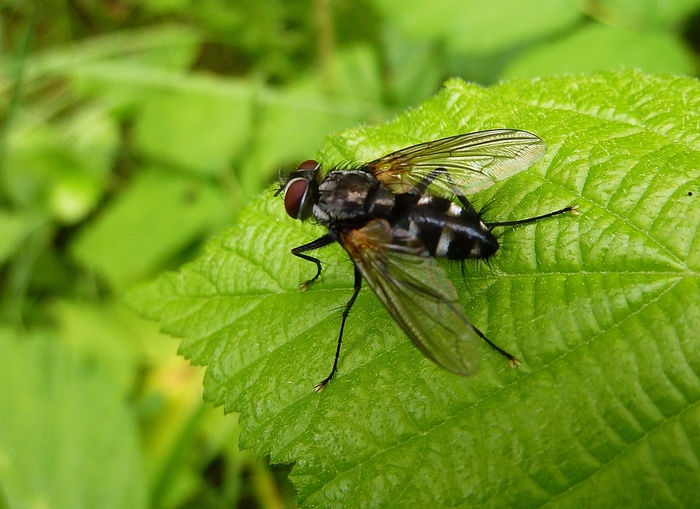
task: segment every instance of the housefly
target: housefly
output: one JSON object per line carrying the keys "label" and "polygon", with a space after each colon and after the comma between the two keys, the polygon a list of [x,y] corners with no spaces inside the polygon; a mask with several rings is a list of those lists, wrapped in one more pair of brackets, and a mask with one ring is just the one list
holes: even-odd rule
{"label": "housefly", "polygon": [[316,274],[300,286],[304,290],[321,276],[321,260],[306,253],[338,241],[354,263],[354,292],[343,310],[334,361],[329,375],[314,387],[320,393],[336,372],[346,321],[360,291],[363,278],[408,337],[430,359],[443,368],[458,375],[470,375],[477,371],[480,358],[476,338],[481,338],[513,364],[518,362],[516,358],[492,342],[468,320],[455,289],[435,258],[446,258],[451,260],[488,259],[498,250],[499,244],[491,230],[496,227],[522,225],[574,210],[572,206],[542,215],[514,221],[486,222],[465,196],[465,192],[474,192],[527,168],[543,157],[547,145],[536,135],[521,130],[499,129],[458,135],[407,147],[355,168],[337,168],[324,173],[318,161],[306,160],[286,179],[276,194],[284,192],[284,205],[288,215],[301,221],[312,219],[326,227],[327,233],[313,241],[291,249],[292,254],[316,265]]}

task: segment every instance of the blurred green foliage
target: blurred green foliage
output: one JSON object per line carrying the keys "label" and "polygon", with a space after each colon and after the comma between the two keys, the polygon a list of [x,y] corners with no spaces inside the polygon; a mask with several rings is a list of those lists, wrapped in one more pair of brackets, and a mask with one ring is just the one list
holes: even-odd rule
{"label": "blurred green foliage", "polygon": [[283,467],[275,470],[238,449],[237,420],[201,403],[201,372],[175,356],[176,344],[120,304],[123,289],[197,256],[204,241],[230,223],[244,204],[276,180],[278,171],[314,155],[327,135],[360,123],[379,123],[435,94],[445,79],[455,75],[487,86],[507,77],[530,77],[625,68],[690,75],[697,73],[700,26],[700,1],[580,0],[418,1],[396,0],[68,0],[0,1],[0,110],[3,114],[0,152],[0,351],[6,366],[0,378],[0,507],[276,507],[295,504]]}

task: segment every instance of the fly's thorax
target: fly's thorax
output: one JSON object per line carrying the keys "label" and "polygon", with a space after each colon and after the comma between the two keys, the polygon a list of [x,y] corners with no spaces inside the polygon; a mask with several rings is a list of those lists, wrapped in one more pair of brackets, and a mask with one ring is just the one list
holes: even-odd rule
{"label": "fly's thorax", "polygon": [[408,229],[410,233],[418,238],[433,256],[456,260],[489,258],[498,250],[499,245],[495,237],[476,211],[472,208],[465,208],[447,199],[428,195],[424,195],[419,198],[409,217]]}
{"label": "fly's thorax", "polygon": [[389,190],[378,182],[374,176],[367,172],[356,170],[338,171],[329,173],[319,186],[318,191],[318,198],[313,210],[313,214],[319,222],[327,225],[340,222],[361,222],[371,217],[376,217],[379,211],[385,209],[390,210],[393,205],[393,196]]}

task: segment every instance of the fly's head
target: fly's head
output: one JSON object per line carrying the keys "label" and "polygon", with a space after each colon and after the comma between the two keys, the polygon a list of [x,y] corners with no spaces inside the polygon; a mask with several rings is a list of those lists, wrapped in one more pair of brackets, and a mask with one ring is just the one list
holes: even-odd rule
{"label": "fly's head", "polygon": [[320,164],[314,160],[307,160],[300,164],[296,170],[292,173],[289,176],[279,189],[275,195],[284,192],[284,203],[286,212],[290,217],[304,221],[309,218],[312,214],[314,204],[318,201],[318,180],[320,176],[321,170]]}

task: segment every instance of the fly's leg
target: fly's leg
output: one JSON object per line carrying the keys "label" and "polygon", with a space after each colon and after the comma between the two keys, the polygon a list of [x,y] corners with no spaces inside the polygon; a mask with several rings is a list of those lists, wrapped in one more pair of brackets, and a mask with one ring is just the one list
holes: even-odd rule
{"label": "fly's leg", "polygon": [[342,315],[341,325],[336,348],[335,357],[332,369],[329,375],[323,380],[314,386],[314,390],[318,393],[322,392],[326,385],[330,381],[337,370],[338,362],[341,348],[343,333],[347,318],[351,309],[355,302],[361,289],[362,277],[359,269],[355,266],[354,273],[355,277],[354,284],[354,293],[346,305]]}
{"label": "fly's leg", "polygon": [[[532,223],[544,219],[568,212],[577,213],[578,211],[577,205],[572,205],[558,210],[541,215],[529,218],[519,220],[499,222],[485,223],[489,229],[500,226],[515,226]],[[511,366],[515,367],[520,364],[520,361],[511,354],[501,348],[485,336],[482,332],[472,325],[475,332],[496,351],[508,359]]]}
{"label": "fly's leg", "polygon": [[[353,295],[346,305],[342,314],[342,318],[332,370],[326,378],[314,386],[314,390],[318,393],[323,391],[327,383],[331,380],[337,369],[345,324],[350,311],[361,289],[362,275],[355,266],[355,279]],[[329,232],[327,234],[301,246],[291,249],[292,254],[305,260],[315,263],[317,270],[316,274],[309,280],[301,283],[300,289],[304,290],[321,276],[322,268],[321,261],[317,258],[303,253],[326,246],[336,241],[336,237]]]}
{"label": "fly's leg", "polygon": [[[568,212],[577,213],[578,209],[577,205],[573,205],[558,210],[541,215],[519,220],[499,222],[485,223],[489,229],[500,226],[515,226],[533,223],[540,220],[548,218]],[[520,361],[511,354],[501,348],[486,337],[482,332],[472,325],[475,332],[496,351],[508,359],[511,366],[514,367],[520,364]]]}
{"label": "fly's leg", "polygon": [[415,186],[413,190],[409,191],[414,193],[422,195],[433,181],[439,177],[444,175],[445,178],[449,184],[453,193],[454,193],[463,208],[470,212],[477,213],[473,206],[468,200],[461,190],[456,186],[449,173],[445,168],[437,168],[432,171]]}
{"label": "fly's leg", "polygon": [[[573,205],[558,210],[541,215],[529,218],[519,220],[499,222],[485,223],[489,229],[500,226],[515,226],[532,223],[544,219],[548,218],[568,212],[577,213],[578,209],[577,205]],[[515,367],[520,364],[520,361],[511,354],[501,348],[485,336],[482,332],[472,325],[475,332],[496,351],[508,359],[511,366]]]}
{"label": "fly's leg", "polygon": [[[447,170],[443,168],[437,168],[429,173],[426,177],[419,182],[412,191],[418,194],[422,194],[434,180],[443,175],[460,203],[467,211],[476,212],[473,206],[459,188],[455,184]],[[490,229],[494,227],[503,226],[514,226],[532,223],[544,219],[568,212],[577,213],[578,209],[577,205],[573,205],[551,212],[537,216],[520,220],[500,222],[485,223]]]}
{"label": "fly's leg", "polygon": [[516,367],[522,363],[514,356],[497,345],[485,336],[479,329],[472,325],[473,330],[477,333],[477,335],[487,343],[497,352],[503,356],[508,360],[511,367]]}
{"label": "fly's leg", "polygon": [[544,219],[569,212],[576,214],[578,213],[578,205],[572,205],[561,209],[538,216],[518,220],[499,222],[495,222],[485,223],[489,229],[501,226],[515,226],[532,223]]}
{"label": "fly's leg", "polygon": [[[443,176],[450,186],[458,200],[465,210],[477,213],[473,206],[462,192],[456,185],[447,170],[443,168],[437,168],[431,172],[417,184],[410,192],[421,195],[425,192],[431,183],[436,179]],[[517,226],[531,223],[568,212],[577,213],[578,209],[577,205],[573,205],[558,210],[534,217],[519,220],[499,222],[484,223],[490,229],[500,226]],[[476,334],[493,348],[497,352],[506,358],[512,367],[515,367],[521,363],[517,358],[497,345],[489,339],[478,329],[472,325],[472,327]],[[462,271],[464,275],[464,265],[462,265]]]}
{"label": "fly's leg", "polygon": [[313,241],[298,247],[292,249],[291,253],[298,257],[316,264],[317,272],[311,279],[301,283],[300,288],[303,292],[312,283],[320,277],[322,270],[321,262],[319,259],[309,255],[303,254],[304,252],[324,247],[336,241],[335,237],[329,233]]}

